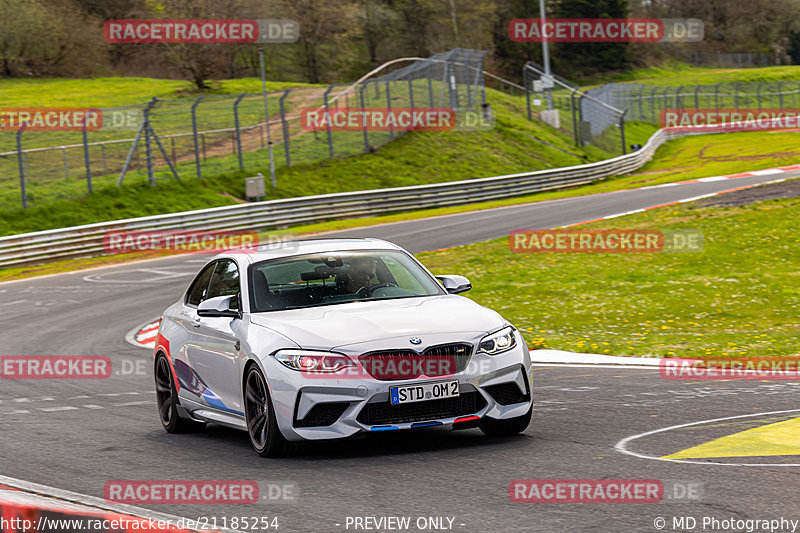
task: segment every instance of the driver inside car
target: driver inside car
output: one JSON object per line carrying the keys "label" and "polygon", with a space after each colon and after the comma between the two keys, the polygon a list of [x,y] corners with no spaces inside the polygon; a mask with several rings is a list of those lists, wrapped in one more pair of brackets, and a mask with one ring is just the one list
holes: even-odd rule
{"label": "driver inside car", "polygon": [[377,260],[371,257],[359,256],[355,256],[349,263],[349,271],[344,276],[343,288],[345,292],[355,294],[362,289],[370,287],[376,276],[376,268]]}

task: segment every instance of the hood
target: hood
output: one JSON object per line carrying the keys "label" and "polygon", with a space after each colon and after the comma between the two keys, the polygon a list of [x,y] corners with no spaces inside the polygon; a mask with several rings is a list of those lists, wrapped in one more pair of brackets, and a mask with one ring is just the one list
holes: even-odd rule
{"label": "hood", "polygon": [[328,350],[343,346],[391,339],[397,337],[405,337],[404,346],[408,345],[408,338],[434,335],[438,338],[453,336],[472,337],[499,329],[505,324],[504,319],[497,313],[461,296],[452,295],[377,301],[354,302],[301,309],[257,313],[251,314],[251,322],[277,332],[289,338],[302,348]]}

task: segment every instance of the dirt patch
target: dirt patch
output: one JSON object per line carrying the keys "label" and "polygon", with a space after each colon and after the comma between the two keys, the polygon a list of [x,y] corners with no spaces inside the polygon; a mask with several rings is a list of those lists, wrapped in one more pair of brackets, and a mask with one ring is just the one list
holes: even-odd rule
{"label": "dirt patch", "polygon": [[699,207],[727,207],[742,206],[761,201],[777,199],[800,198],[800,179],[796,178],[788,181],[767,185],[760,186],[724,194],[705,200],[699,203]]}

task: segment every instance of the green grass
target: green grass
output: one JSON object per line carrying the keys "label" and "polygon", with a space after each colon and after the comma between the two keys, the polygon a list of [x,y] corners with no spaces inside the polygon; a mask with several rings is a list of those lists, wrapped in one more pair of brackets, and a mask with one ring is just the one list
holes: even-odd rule
{"label": "green grass", "polygon": [[612,82],[635,82],[654,85],[666,86],[695,85],[699,84],[710,85],[719,83],[797,81],[800,77],[800,66],[777,66],[753,68],[720,68],[698,67],[680,63],[671,63],[663,67],[652,67],[636,69],[629,71],[585,80],[586,85],[596,86]]}
{"label": "green grass", "polygon": [[[89,79],[0,79],[0,104],[4,107],[26,107],[31,106],[54,107],[111,107],[143,104],[153,97],[168,99],[206,94],[231,95],[246,92],[254,93],[261,91],[261,80],[257,78],[246,78],[231,80],[223,80],[213,85],[212,89],[203,93],[198,92],[192,84],[186,81],[149,78],[131,78],[109,77]],[[292,82],[270,82],[266,83],[268,91],[283,90],[290,87],[311,87],[315,85]]]}
{"label": "green grass", "polygon": [[672,181],[738,173],[742,172],[790,165],[800,163],[800,135],[796,132],[767,131],[763,132],[721,134],[710,136],[694,136],[677,139],[666,144],[657,153],[651,162],[632,175],[641,184],[653,185]]}
{"label": "green grass", "polygon": [[510,252],[507,238],[420,255],[420,259],[437,274],[448,273],[467,275],[474,285],[469,297],[499,312],[520,329],[530,346],[615,355],[677,357],[747,357],[800,355],[796,341],[800,332],[800,286],[796,265],[800,262],[800,239],[796,231],[800,218],[797,199],[766,201],[742,207],[723,208],[699,207],[690,204],[652,211],[584,226],[590,228],[700,229],[706,241],[702,253],[604,254],[543,254]]}

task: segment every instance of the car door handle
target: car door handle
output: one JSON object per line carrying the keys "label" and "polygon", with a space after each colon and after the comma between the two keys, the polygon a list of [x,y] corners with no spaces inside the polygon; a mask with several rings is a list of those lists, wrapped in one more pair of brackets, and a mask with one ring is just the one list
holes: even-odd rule
{"label": "car door handle", "polygon": [[191,324],[195,327],[200,327],[201,323],[201,322],[200,318],[194,318],[191,320]]}

